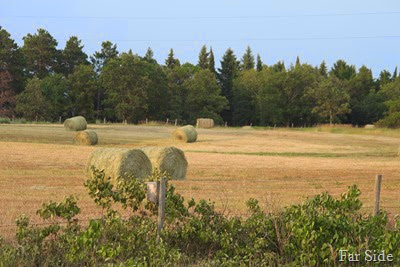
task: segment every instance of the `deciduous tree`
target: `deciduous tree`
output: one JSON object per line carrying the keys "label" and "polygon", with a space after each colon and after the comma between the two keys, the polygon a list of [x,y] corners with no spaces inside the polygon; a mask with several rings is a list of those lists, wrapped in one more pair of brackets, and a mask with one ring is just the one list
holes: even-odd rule
{"label": "deciduous tree", "polygon": [[185,86],[187,89],[187,97],[186,108],[188,116],[188,122],[195,123],[196,119],[200,117],[212,118],[218,123],[222,122],[221,116],[219,115],[222,110],[226,108],[228,103],[227,99],[223,96],[221,96],[221,89],[217,82],[215,76],[208,70],[201,70],[194,75],[193,79],[190,79],[185,82]]}
{"label": "deciduous tree", "polygon": [[323,79],[318,86],[311,90],[311,94],[316,102],[316,106],[312,109],[313,113],[316,113],[322,117],[328,119],[331,126],[335,117],[342,114],[350,112],[350,97],[347,91],[344,89],[343,82],[333,75],[331,75],[327,78]]}
{"label": "deciduous tree", "polygon": [[41,120],[45,118],[47,111],[46,101],[41,88],[41,82],[37,77],[32,79],[28,80],[25,90],[21,94],[17,96],[16,108],[16,112],[23,116],[25,118],[29,120]]}

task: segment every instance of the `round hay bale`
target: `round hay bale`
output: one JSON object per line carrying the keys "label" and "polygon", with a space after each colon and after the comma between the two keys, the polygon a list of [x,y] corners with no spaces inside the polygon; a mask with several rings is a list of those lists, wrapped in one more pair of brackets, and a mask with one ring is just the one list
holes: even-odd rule
{"label": "round hay bale", "polygon": [[87,173],[89,177],[92,177],[92,166],[98,170],[103,170],[106,177],[111,177],[112,180],[125,179],[133,177],[139,179],[146,178],[151,174],[152,170],[151,163],[149,159],[144,152],[138,149],[112,148],[99,148],[92,152],[89,158],[87,166]]}
{"label": "round hay bale", "polygon": [[87,126],[87,122],[85,118],[81,116],[77,116],[65,120],[64,122],[64,126],[67,130],[74,131],[81,131],[86,130]]}
{"label": "round hay bale", "polygon": [[214,121],[213,119],[205,118],[198,118],[197,120],[196,127],[199,128],[213,128],[214,126]]}
{"label": "round hay bale", "polygon": [[187,143],[194,142],[197,140],[197,132],[195,128],[191,125],[186,125],[175,130],[172,134],[173,138],[176,140],[182,141]]}
{"label": "round hay bale", "polygon": [[366,129],[374,129],[375,127],[376,126],[372,124],[368,124],[363,127]]}
{"label": "round hay bale", "polygon": [[247,129],[245,130],[251,129],[255,129],[251,126],[243,126],[242,129]]}
{"label": "round hay bale", "polygon": [[81,145],[96,145],[98,142],[98,137],[96,132],[91,130],[85,130],[83,131],[78,131],[74,137],[74,141],[73,139],[74,144]]}
{"label": "round hay bale", "polygon": [[151,147],[144,147],[140,149],[149,157],[152,164],[152,168],[154,169],[156,168],[162,172],[168,173],[172,179],[178,180],[182,180],[186,178],[186,175],[188,163],[185,156],[183,151],[177,148],[173,147]]}

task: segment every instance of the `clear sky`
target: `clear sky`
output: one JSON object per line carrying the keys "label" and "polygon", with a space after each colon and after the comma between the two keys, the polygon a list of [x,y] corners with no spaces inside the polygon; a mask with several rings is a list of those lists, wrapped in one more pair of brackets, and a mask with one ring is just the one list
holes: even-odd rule
{"label": "clear sky", "polygon": [[344,59],[358,68],[364,64],[371,68],[376,76],[383,69],[393,71],[396,65],[400,65],[399,51],[400,45],[400,2],[396,0],[323,0],[287,1],[221,0],[185,1],[181,0],[159,1],[129,1],[113,0],[79,1],[75,0],[63,1],[46,0],[26,1],[18,1],[0,0],[0,25],[9,31],[18,44],[23,44],[22,37],[29,33],[34,33],[38,27],[46,28],[59,42],[59,47],[63,48],[69,36],[75,35],[82,39],[85,52],[90,54],[99,49],[102,41],[109,40],[117,44],[119,51],[126,51],[130,49],[142,56],[150,45],[158,62],[163,64],[169,49],[173,48],[177,57],[183,62],[196,63],[199,51],[202,45],[212,46],[218,66],[222,55],[228,47],[232,48],[237,56],[241,57],[248,44],[255,54],[259,53],[266,64],[271,64],[283,59],[287,65],[299,56],[301,61],[316,65],[325,60],[329,67],[338,59]]}

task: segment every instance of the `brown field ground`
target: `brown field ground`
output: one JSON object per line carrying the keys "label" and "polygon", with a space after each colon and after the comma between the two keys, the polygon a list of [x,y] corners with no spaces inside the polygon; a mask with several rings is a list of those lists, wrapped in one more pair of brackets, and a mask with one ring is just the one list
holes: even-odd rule
{"label": "brown field ground", "polygon": [[0,235],[9,236],[13,234],[16,216],[23,213],[30,216],[33,222],[40,222],[35,213],[42,203],[51,200],[60,200],[66,195],[77,194],[82,211],[81,220],[99,216],[101,212],[89,197],[84,187],[86,162],[90,153],[97,147],[138,147],[147,145],[174,146],[184,150],[189,164],[187,179],[183,181],[170,181],[185,198],[208,199],[215,201],[217,207],[233,215],[245,214],[245,201],[250,198],[258,198],[261,203],[279,207],[300,202],[307,197],[326,191],[338,197],[350,185],[357,184],[362,192],[361,199],[364,204],[364,212],[372,211],[374,180],[376,174],[383,174],[383,180],[381,201],[382,207],[392,214],[400,213],[400,159],[397,154],[400,142],[400,132],[387,130],[317,128],[301,129],[252,129],[228,128],[198,129],[199,138],[196,143],[184,144],[173,141],[170,137],[175,127],[158,126],[104,125],[89,125],[89,129],[97,130],[100,143],[95,147],[77,146],[72,144],[72,133],[65,131],[62,125],[22,125],[0,125]]}

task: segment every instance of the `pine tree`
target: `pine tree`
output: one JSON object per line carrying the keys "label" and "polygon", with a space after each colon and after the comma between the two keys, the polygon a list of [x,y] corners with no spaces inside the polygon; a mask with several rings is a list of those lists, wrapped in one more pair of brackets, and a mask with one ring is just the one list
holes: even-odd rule
{"label": "pine tree", "polygon": [[12,80],[12,78],[11,74],[7,71],[0,71],[0,117],[10,117],[14,115],[15,99],[15,95],[14,90],[12,90],[10,85]]}
{"label": "pine tree", "polygon": [[319,67],[318,71],[321,76],[326,77],[327,77],[327,67],[325,61],[322,61],[322,62]]}
{"label": "pine tree", "polygon": [[216,73],[215,66],[215,61],[213,51],[211,46],[210,49],[208,60],[208,69],[214,74]]}
{"label": "pine tree", "polygon": [[7,82],[7,86],[1,87],[4,88],[9,88],[6,90],[11,90],[14,94],[18,94],[23,90],[24,86],[24,77],[23,73],[24,65],[23,58],[17,45],[8,32],[0,26],[0,83]]}
{"label": "pine tree", "polygon": [[23,38],[24,44],[22,48],[22,52],[26,61],[26,66],[27,70],[31,76],[36,76],[42,78],[58,70],[60,63],[60,51],[57,49],[58,41],[51,36],[49,32],[43,29],[38,29],[36,34],[33,35],[29,34]]}
{"label": "pine tree", "polygon": [[380,73],[378,81],[379,82],[379,86],[381,87],[392,81],[391,76],[392,78],[392,74],[388,71],[386,70],[382,70]]}
{"label": "pine tree", "polygon": [[236,58],[232,49],[228,48],[222,58],[221,63],[221,68],[218,69],[219,74],[218,75],[218,80],[222,90],[222,95],[228,99],[228,110],[222,112],[222,116],[224,121],[232,122],[233,100],[233,81],[237,76],[239,65],[239,63]]}
{"label": "pine tree", "polygon": [[92,57],[91,55],[91,61],[94,66],[95,71],[98,73],[100,72],[102,68],[106,65],[108,61],[117,57],[119,53],[116,45],[109,41],[104,41],[106,42],[102,42],[101,47],[102,47],[100,51],[96,51]]}
{"label": "pine tree", "polygon": [[397,78],[398,76],[398,72],[397,65],[392,76],[392,78],[393,80]]}
{"label": "pine tree", "polygon": [[256,67],[257,71],[261,71],[263,68],[263,64],[261,58],[261,57],[258,53],[257,55],[257,63]]}
{"label": "pine tree", "polygon": [[242,58],[242,69],[245,70],[254,69],[255,63],[254,56],[253,56],[251,48],[248,46],[245,53]]}
{"label": "pine tree", "polygon": [[75,36],[71,36],[67,42],[65,47],[63,51],[62,52],[62,65],[61,67],[63,71],[63,73],[67,75],[73,72],[75,66],[82,64],[88,64],[87,60],[88,56],[83,51],[83,45],[81,45],[81,40],[80,40]]}
{"label": "pine tree", "polygon": [[203,69],[208,69],[208,55],[206,45],[203,45],[199,54],[198,61],[198,66]]}
{"label": "pine tree", "polygon": [[348,65],[344,60],[338,59],[334,64],[330,72],[331,73],[333,74],[338,78],[342,80],[349,80],[355,76],[356,76],[356,70],[354,65]]}
{"label": "pine tree", "polygon": [[167,58],[165,61],[165,65],[169,68],[172,69],[177,66],[180,66],[180,64],[179,60],[174,58],[174,53],[172,48],[171,48]]}
{"label": "pine tree", "polygon": [[276,72],[281,72],[286,71],[286,67],[285,66],[284,61],[278,61],[277,63],[272,66],[272,70]]}
{"label": "pine tree", "polygon": [[[91,61],[95,71],[98,76],[101,73],[103,69],[112,59],[116,59],[119,53],[116,45],[109,41],[104,41],[106,42],[102,42],[101,47],[102,47],[100,51],[95,52],[93,56],[91,56]],[[99,119],[101,114],[101,110],[104,110],[105,108],[104,104],[102,105],[105,99],[105,91],[101,83],[97,86],[97,90],[95,98],[96,106],[96,119]]]}
{"label": "pine tree", "polygon": [[300,61],[299,56],[297,56],[296,61],[296,65],[295,66],[297,67],[301,65]]}
{"label": "pine tree", "polygon": [[153,58],[154,54],[154,53],[150,47],[148,47],[148,48],[145,55],[144,56],[144,60],[145,60],[150,63],[157,63],[157,61]]}

